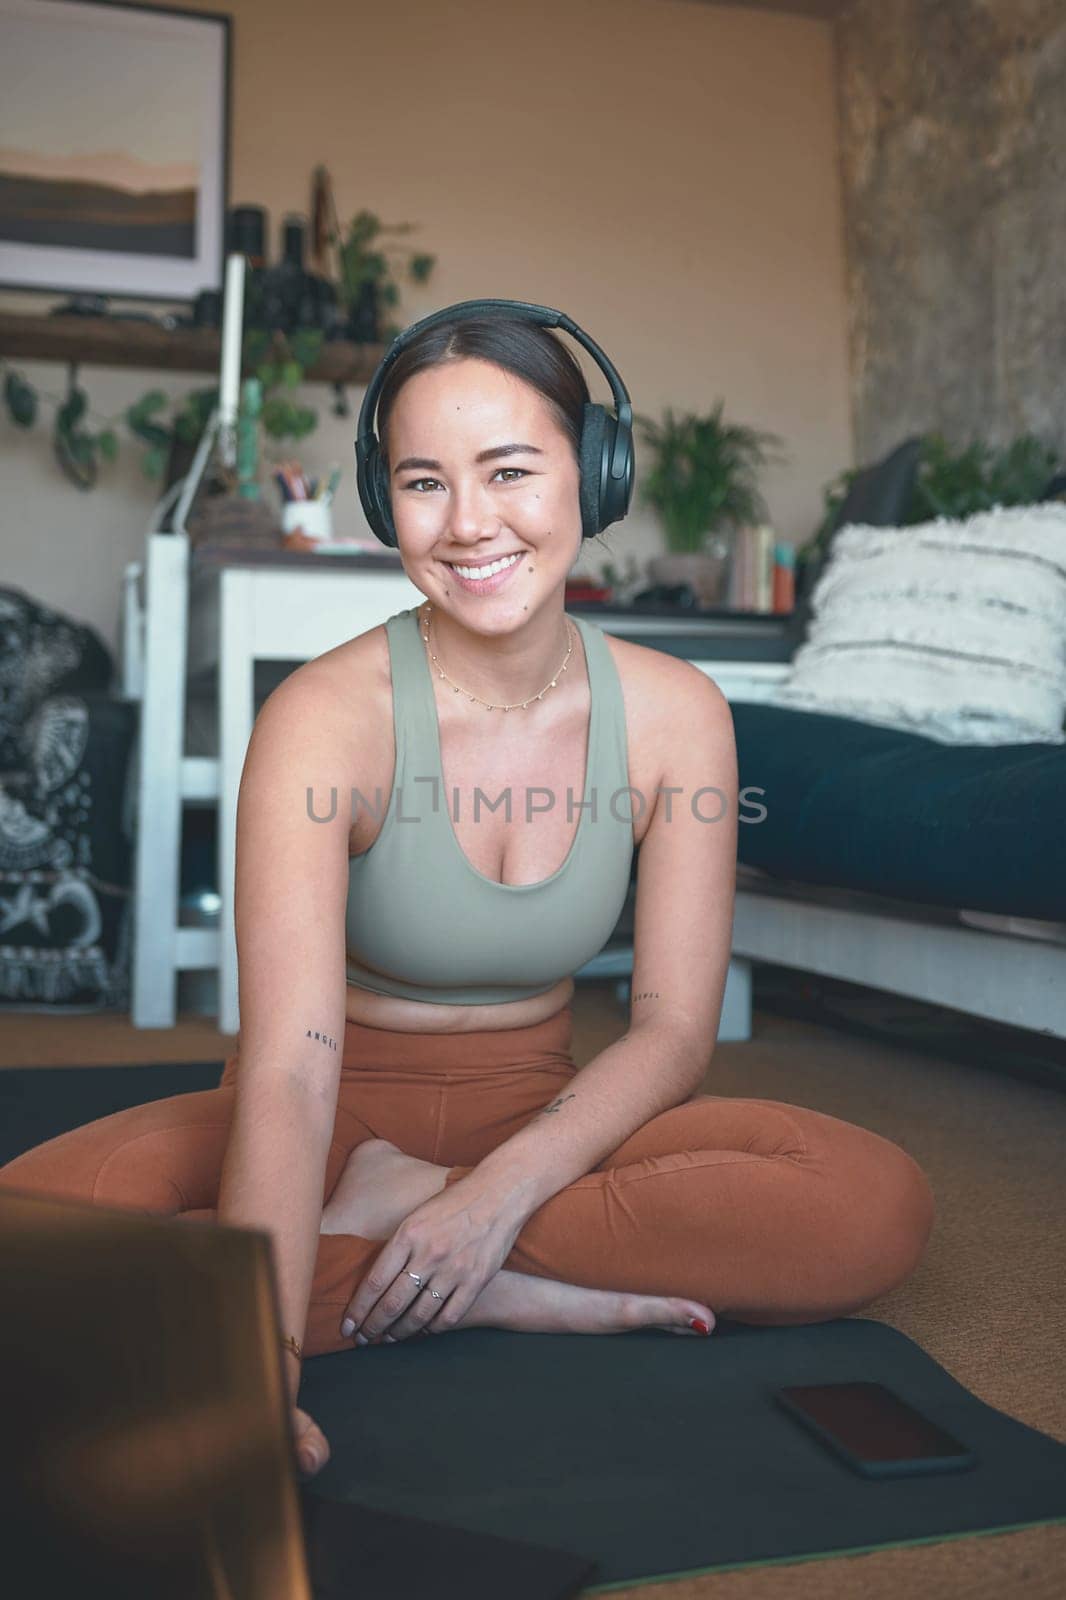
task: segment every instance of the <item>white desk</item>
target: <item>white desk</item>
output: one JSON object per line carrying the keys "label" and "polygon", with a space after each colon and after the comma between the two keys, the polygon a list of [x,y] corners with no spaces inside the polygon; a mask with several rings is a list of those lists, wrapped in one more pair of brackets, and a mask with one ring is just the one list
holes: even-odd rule
{"label": "white desk", "polygon": [[[239,1024],[233,897],[237,796],[244,759],[255,716],[254,668],[257,661],[302,661],[311,659],[424,599],[399,567],[392,570],[380,558],[356,567],[350,558],[315,556],[298,565],[190,565],[186,540],[174,535],[150,535],[148,555],[135,928],[133,1019],[136,1026],[170,1026],[174,1021],[177,971],[215,967],[219,975],[219,1029],[234,1034]],[[210,801],[215,796],[218,804],[220,917],[218,930],[177,927],[182,800]],[[216,673],[219,720],[218,761],[184,755],[185,679]],[[696,660],[730,699],[764,699],[787,669],[785,662]],[[693,624],[646,617],[613,621],[605,616],[597,625],[628,636],[689,630]]]}

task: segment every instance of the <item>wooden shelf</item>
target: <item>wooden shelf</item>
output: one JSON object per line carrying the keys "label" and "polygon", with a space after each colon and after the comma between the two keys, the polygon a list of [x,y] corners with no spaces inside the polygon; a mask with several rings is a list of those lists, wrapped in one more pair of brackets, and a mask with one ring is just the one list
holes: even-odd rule
{"label": "wooden shelf", "polygon": [[[185,328],[169,331],[154,324],[114,317],[27,315],[0,311],[0,355],[8,358],[212,374],[218,374],[220,362],[220,331],[215,329]],[[323,344],[320,360],[305,374],[310,382],[367,384],[384,353],[384,346],[335,341]]]}

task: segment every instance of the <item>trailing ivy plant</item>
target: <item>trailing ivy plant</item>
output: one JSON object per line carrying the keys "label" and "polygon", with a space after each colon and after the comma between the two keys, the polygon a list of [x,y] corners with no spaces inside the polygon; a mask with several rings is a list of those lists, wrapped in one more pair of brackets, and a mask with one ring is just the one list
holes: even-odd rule
{"label": "trailing ivy plant", "polygon": [[[174,441],[195,448],[220,395],[217,384],[196,389],[176,399],[159,389],[151,389],[115,416],[95,419],[99,425],[95,428],[87,394],[77,381],[77,367],[70,366],[67,395],[60,397],[37,389],[17,370],[4,363],[3,401],[13,424],[26,431],[38,423],[41,399],[54,406],[53,445],[55,455],[69,478],[84,490],[95,486],[101,462],[114,463],[120,450],[117,426],[121,423],[142,447],[141,466],[148,479],[162,479]],[[287,337],[255,329],[244,336],[242,364],[255,367],[263,389],[264,402],[260,420],[265,433],[280,441],[301,439],[316,427],[319,413],[297,403],[293,393],[321,352],[324,336],[319,330],[302,330]]]}
{"label": "trailing ivy plant", "polygon": [[[43,395],[55,408],[53,428],[53,452],[66,475],[83,490],[95,485],[100,460],[113,461],[118,455],[118,440],[113,427],[113,419],[101,419],[105,425],[95,431],[89,427],[90,413],[88,397],[77,381],[77,367],[71,366],[68,373],[68,388],[65,396]],[[3,397],[11,421],[21,429],[27,430],[35,426],[39,413],[40,392],[19,372],[4,361],[1,365],[4,372]]]}
{"label": "trailing ivy plant", "polygon": [[115,416],[98,417],[92,412],[86,392],[78,382],[76,365],[69,368],[67,395],[58,396],[36,388],[16,369],[5,367],[3,396],[10,419],[19,428],[30,429],[38,422],[41,400],[54,407],[53,450],[66,475],[81,488],[89,489],[96,483],[101,463],[113,463],[119,455],[118,427],[122,424],[142,447],[141,466],[147,478],[162,478],[174,439],[195,446],[217,399],[217,387],[194,390],[176,400],[161,390],[150,390]]}
{"label": "trailing ivy plant", "polygon": [[294,393],[320,355],[325,335],[319,330],[305,329],[282,335],[255,329],[244,336],[242,358],[245,365],[253,367],[262,386],[263,400],[260,421],[265,433],[278,440],[300,440],[317,427],[318,412],[297,403]]}
{"label": "trailing ivy plant", "polygon": [[[141,460],[142,470],[149,479],[160,479],[163,475],[174,440],[195,448],[218,398],[217,386],[192,391],[176,402],[161,390],[151,390],[127,408],[123,419],[131,434],[145,446]],[[167,407],[175,407],[168,418]]]}

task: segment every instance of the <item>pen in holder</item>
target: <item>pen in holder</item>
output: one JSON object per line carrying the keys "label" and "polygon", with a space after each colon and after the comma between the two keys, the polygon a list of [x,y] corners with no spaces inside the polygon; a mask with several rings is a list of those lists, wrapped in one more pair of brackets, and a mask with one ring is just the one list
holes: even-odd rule
{"label": "pen in holder", "polygon": [[282,507],[281,516],[283,532],[288,533],[299,531],[310,541],[317,543],[331,542],[333,538],[332,509],[331,502],[325,499],[292,500]]}

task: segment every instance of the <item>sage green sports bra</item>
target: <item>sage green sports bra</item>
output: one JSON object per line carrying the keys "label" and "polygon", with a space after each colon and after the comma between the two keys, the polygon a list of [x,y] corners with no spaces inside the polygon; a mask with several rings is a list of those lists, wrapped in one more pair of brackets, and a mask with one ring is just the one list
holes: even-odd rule
{"label": "sage green sports bra", "polygon": [[[347,981],[377,993],[428,1002],[475,1005],[511,1002],[544,993],[600,952],[616,926],[628,892],[633,854],[634,795],[629,788],[625,712],[620,680],[602,629],[579,616],[571,618],[581,631],[588,667],[591,704],[583,797],[532,787],[510,792],[511,814],[526,815],[549,805],[568,806],[567,820],[579,819],[567,858],[551,876],[533,884],[501,885],[473,867],[459,843],[445,802],[438,719],[432,677],[414,609],[391,616],[385,625],[390,656],[396,760],[393,791],[386,804],[380,791],[367,797],[354,790],[353,802],[384,818],[371,848],[350,859],[346,919]],[[498,808],[502,798],[471,787],[478,804]]]}

